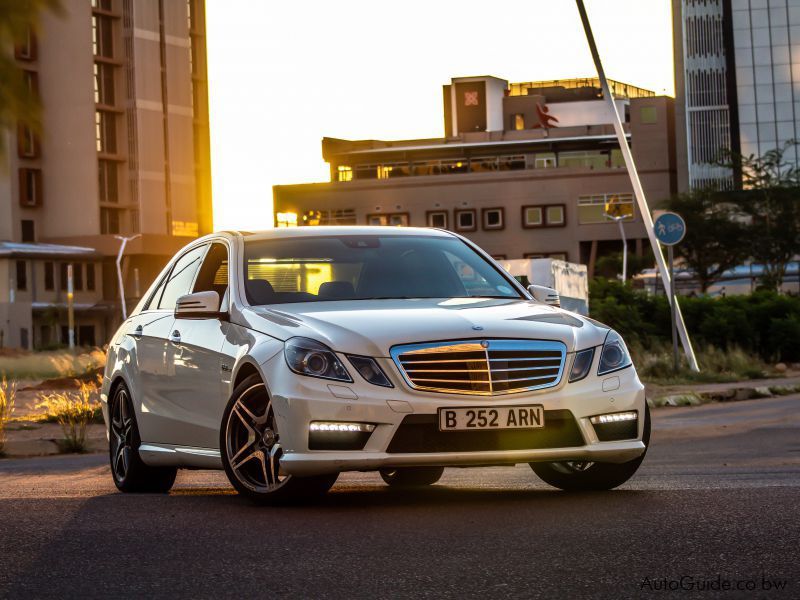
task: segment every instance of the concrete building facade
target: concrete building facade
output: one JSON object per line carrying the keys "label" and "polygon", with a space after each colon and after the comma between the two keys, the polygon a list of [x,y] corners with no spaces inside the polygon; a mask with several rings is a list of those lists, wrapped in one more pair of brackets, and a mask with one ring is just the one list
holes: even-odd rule
{"label": "concrete building facade", "polygon": [[[493,77],[456,78],[443,88],[444,138],[394,141],[323,139],[323,156],[330,166],[331,181],[324,183],[274,186],[275,226],[323,224],[356,224],[432,226],[463,233],[497,258],[554,257],[587,264],[592,272],[598,256],[622,250],[618,226],[604,214],[607,201],[622,215],[631,250],[640,254],[647,248],[646,235],[611,121],[611,115],[596,79],[512,83]],[[651,203],[667,198],[676,191],[676,171],[674,159],[674,100],[631,86],[612,81],[615,97],[644,187]]]}
{"label": "concrete building facade", "polygon": [[[38,245],[45,251],[48,244],[89,249],[99,262],[97,300],[105,306],[105,323],[93,337],[103,344],[120,315],[115,259],[120,243],[118,236],[139,236],[128,244],[123,266],[127,305],[133,305],[172,254],[194,237],[210,232],[212,227],[204,0],[62,0],[63,14],[43,13],[39,24],[13,48],[17,63],[41,101],[42,133],[36,136],[24,122],[6,133],[6,163],[0,171],[0,241]],[[63,261],[65,254],[59,249],[52,260]],[[41,338],[40,333],[26,336],[31,343]],[[5,339],[19,339],[19,332]]]}
{"label": "concrete building facade", "polygon": [[[738,188],[741,184],[741,174],[719,165],[720,150],[727,149],[743,154],[759,156],[800,137],[800,0],[673,0],[673,19],[679,183],[681,191],[709,186],[721,189]],[[790,147],[784,157],[791,165],[800,166],[800,156],[795,147]]]}

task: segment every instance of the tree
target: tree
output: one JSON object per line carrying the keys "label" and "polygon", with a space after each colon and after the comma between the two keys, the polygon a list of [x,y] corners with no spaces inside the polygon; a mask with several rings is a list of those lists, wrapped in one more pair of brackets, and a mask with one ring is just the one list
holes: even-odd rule
{"label": "tree", "polygon": [[681,257],[697,277],[702,293],[707,292],[708,288],[722,277],[723,273],[744,261],[750,254],[748,244],[743,243],[747,230],[741,219],[738,207],[710,189],[701,189],[672,197],[665,204],[665,208],[681,215],[686,223],[686,233],[684,238],[675,248],[676,254]]}
{"label": "tree", "polygon": [[[35,90],[31,90],[24,72],[15,59],[14,50],[31,32],[37,32],[39,16],[43,10],[50,10],[58,14],[62,13],[59,0],[0,0],[0,132],[16,128],[19,123],[24,124],[38,134],[41,130],[39,101]],[[4,141],[6,136],[0,135],[0,157],[5,153]]]}
{"label": "tree", "polygon": [[721,164],[741,171],[744,191],[731,193],[730,197],[751,223],[746,239],[752,258],[765,267],[760,283],[768,289],[778,289],[785,276],[787,266],[800,251],[800,167],[785,158],[787,151],[798,146],[797,140],[789,140],[782,146],[769,151],[758,157],[753,155],[745,156],[731,152],[724,153]]}

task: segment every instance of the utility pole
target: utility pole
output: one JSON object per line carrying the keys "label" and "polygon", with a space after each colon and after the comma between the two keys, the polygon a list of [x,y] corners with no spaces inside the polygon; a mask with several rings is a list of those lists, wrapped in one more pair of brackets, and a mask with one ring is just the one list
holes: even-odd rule
{"label": "utility pole", "polygon": [[[672,289],[665,259],[655,235],[652,217],[646,199],[632,156],[620,118],[602,64],[593,35],[583,0],[576,0],[577,6],[590,50],[598,75],[601,85],[603,94],[610,107],[614,127],[634,192],[639,210],[666,290]],[[677,329],[691,370],[697,372],[699,369],[693,348],[687,332],[684,320],[677,300],[673,297],[670,301],[675,311]]]}
{"label": "utility pole", "polygon": [[73,264],[69,263],[67,266],[67,298],[68,320],[68,345],[71,351],[75,349],[75,330],[74,307],[74,281]]}
{"label": "utility pole", "polygon": [[113,236],[121,241],[116,261],[116,265],[120,298],[122,317],[124,322],[127,318],[127,310],[125,298],[124,286],[121,263],[122,263],[123,256],[127,243],[141,236],[141,234],[136,234],[136,235],[128,237],[117,235]]}

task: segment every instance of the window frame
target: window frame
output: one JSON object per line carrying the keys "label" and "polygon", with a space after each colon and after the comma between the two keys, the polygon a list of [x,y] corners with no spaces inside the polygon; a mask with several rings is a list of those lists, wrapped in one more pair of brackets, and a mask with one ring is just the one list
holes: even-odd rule
{"label": "window frame", "polygon": [[[442,210],[436,210],[426,211],[426,223],[427,227],[449,230],[449,210],[444,209]],[[433,224],[431,220],[434,215],[444,215],[444,226],[440,227]]]}
{"label": "window frame", "polygon": [[[22,167],[18,169],[19,185],[19,204],[23,207],[37,207],[42,205],[42,199],[43,195],[42,186],[42,170],[37,168]],[[31,193],[31,182],[33,189]]]}
{"label": "window frame", "polygon": [[[454,209],[454,231],[459,232],[473,232],[477,231],[477,226],[478,222],[477,215],[477,210],[473,208],[466,208],[462,209]],[[460,215],[466,213],[471,213],[473,221],[472,227],[462,227],[460,221]]]}
{"label": "window frame", "polygon": [[[483,231],[500,231],[505,229],[505,212],[504,207],[488,207],[481,209],[481,223]],[[499,211],[500,219],[500,225],[487,225],[487,215],[493,211]]]}
{"label": "window frame", "polygon": [[[521,214],[522,228],[527,229],[552,228],[562,228],[567,226],[567,212],[565,203],[552,203],[548,204],[523,205],[521,208]],[[552,223],[548,220],[547,209],[556,207],[561,208],[563,219],[561,223]],[[528,209],[539,209],[541,212],[541,224],[531,224],[527,222],[526,213]]]}

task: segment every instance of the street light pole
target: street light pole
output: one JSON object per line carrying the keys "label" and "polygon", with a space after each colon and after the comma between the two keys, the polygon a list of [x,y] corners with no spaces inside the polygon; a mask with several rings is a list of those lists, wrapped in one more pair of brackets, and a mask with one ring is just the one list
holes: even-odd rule
{"label": "street light pole", "polygon": [[127,319],[127,311],[125,298],[123,278],[121,265],[123,256],[127,243],[141,236],[141,234],[135,234],[137,235],[126,237],[118,235],[113,236],[121,241],[116,261],[116,265],[118,280],[122,315],[123,321]]}
{"label": "street light pole", "polygon": [[[652,218],[638,174],[633,159],[616,105],[608,83],[596,45],[583,0],[576,0],[577,6],[590,50],[598,75],[601,84],[603,95],[609,105],[620,148],[632,185],[639,210],[666,290],[671,290],[670,278],[667,268],[667,264],[655,235]],[[671,302],[674,306],[678,331],[687,359],[690,369],[697,372],[699,368],[679,304],[673,297]]]}

